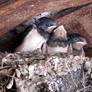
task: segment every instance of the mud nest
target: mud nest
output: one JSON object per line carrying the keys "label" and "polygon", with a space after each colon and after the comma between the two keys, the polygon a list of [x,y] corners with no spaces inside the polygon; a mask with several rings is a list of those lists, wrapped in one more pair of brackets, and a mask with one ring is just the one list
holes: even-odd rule
{"label": "mud nest", "polygon": [[[30,92],[84,92],[82,91],[88,92],[92,92],[91,89],[92,91],[92,73],[91,75],[92,67],[92,60],[91,58],[75,56],[63,54],[53,55],[55,56],[44,55],[38,51],[33,51],[35,52],[26,52],[10,53],[0,53],[0,90],[6,92],[7,90],[9,91]],[[15,89],[12,87],[15,86]]]}

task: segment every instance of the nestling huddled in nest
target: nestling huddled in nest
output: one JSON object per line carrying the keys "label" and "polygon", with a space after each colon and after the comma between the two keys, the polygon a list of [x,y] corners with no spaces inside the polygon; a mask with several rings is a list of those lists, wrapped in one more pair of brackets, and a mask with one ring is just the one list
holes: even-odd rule
{"label": "nestling huddled in nest", "polygon": [[26,51],[33,51],[37,49],[41,49],[39,50],[44,54],[48,54],[53,55],[59,53],[66,53],[70,54],[69,53],[75,56],[76,55],[81,56],[85,56],[85,54],[83,48],[87,43],[86,38],[83,36],[77,33],[72,33],[74,34],[67,35],[67,31],[65,29],[63,25],[57,26],[56,22],[55,21],[51,19],[46,17],[43,17],[39,19],[34,23],[36,24],[31,25],[26,29],[24,34],[23,37],[21,44],[15,49],[15,52]]}

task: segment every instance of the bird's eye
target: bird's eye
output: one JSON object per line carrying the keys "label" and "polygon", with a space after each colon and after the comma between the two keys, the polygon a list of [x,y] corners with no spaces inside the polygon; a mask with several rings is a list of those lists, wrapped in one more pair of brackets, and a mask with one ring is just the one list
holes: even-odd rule
{"label": "bird's eye", "polygon": [[78,41],[80,39],[76,38],[75,37],[74,41]]}
{"label": "bird's eye", "polygon": [[53,26],[53,24],[47,24],[48,27]]}
{"label": "bird's eye", "polygon": [[53,24],[50,24],[50,26],[53,26]]}

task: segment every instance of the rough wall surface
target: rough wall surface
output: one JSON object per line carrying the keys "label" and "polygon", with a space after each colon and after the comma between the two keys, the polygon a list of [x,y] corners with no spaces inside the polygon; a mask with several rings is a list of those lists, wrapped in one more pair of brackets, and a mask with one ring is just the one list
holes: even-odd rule
{"label": "rough wall surface", "polygon": [[[30,25],[28,24],[33,23],[34,20],[35,19],[37,19],[43,16],[47,16],[55,19],[56,20],[58,25],[63,24],[70,35],[70,33],[79,33],[83,35],[87,38],[88,43],[87,47],[92,47],[92,30],[91,32],[92,26],[92,4],[91,0],[76,0],[78,1],[70,0],[52,0],[54,1],[48,0],[37,1],[35,0],[26,0],[22,1],[21,0],[14,2],[1,8],[0,9],[0,35],[4,35],[2,36],[0,36],[0,50],[3,51],[7,51],[11,49],[13,45],[16,38],[18,38],[19,34],[20,34],[25,30],[20,26],[17,25],[21,24],[22,22],[24,26],[26,25]],[[91,3],[90,4],[81,8],[77,9],[72,8],[72,10],[70,13],[69,7],[75,7],[80,5],[87,4],[87,3]],[[14,31],[16,32],[5,33],[11,30],[12,29],[14,29]],[[35,16],[41,13],[42,14],[36,17],[33,16]],[[17,27],[15,26],[18,26],[16,29],[13,28]],[[31,18],[35,17],[32,20]],[[45,12],[46,13],[43,13],[41,12]],[[54,12],[49,12],[52,11]],[[55,11],[56,10],[58,11]],[[17,29],[17,32],[16,30]]]}
{"label": "rough wall surface", "polygon": [[43,12],[48,11],[58,10],[66,8],[75,6],[91,2],[91,0],[76,0],[78,1],[70,0],[52,0],[54,1],[50,0],[37,0],[39,1],[35,0],[19,0],[15,2],[5,6],[1,8],[0,9],[0,35],[1,35],[7,32],[15,27],[24,21]]}

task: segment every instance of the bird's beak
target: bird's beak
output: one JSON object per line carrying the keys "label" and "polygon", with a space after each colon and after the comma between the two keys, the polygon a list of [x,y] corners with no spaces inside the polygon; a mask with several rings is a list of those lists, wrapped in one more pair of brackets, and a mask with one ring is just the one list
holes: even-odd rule
{"label": "bird's beak", "polygon": [[50,33],[58,26],[55,25],[53,26],[48,27],[47,31]]}
{"label": "bird's beak", "polygon": [[63,39],[67,40],[67,32],[64,27],[65,26],[61,25],[54,30],[54,34],[58,37],[62,37]]}
{"label": "bird's beak", "polygon": [[87,46],[87,43],[85,42],[77,42],[73,44],[73,47],[77,49],[78,50],[82,49],[86,44]]}
{"label": "bird's beak", "polygon": [[64,36],[64,39],[67,40],[67,36]]}
{"label": "bird's beak", "polygon": [[87,42],[76,42],[84,46],[88,44]]}

